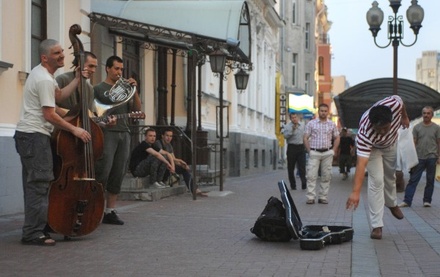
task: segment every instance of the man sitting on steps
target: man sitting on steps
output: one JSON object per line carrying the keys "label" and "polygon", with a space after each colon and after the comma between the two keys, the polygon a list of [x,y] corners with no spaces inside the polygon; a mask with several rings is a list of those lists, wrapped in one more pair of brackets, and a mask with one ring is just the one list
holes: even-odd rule
{"label": "man sitting on steps", "polygon": [[[184,181],[189,191],[192,191],[192,187],[194,183],[192,177],[190,173],[190,169],[187,163],[181,159],[176,158],[174,154],[173,147],[171,143],[173,136],[173,132],[171,128],[166,128],[162,135],[162,139],[156,141],[154,145],[156,148],[160,149],[161,153],[165,152],[167,154],[167,158],[175,165],[175,174],[183,174]],[[198,188],[196,188],[196,194],[204,197],[208,196],[207,193],[203,192]]]}
{"label": "man sitting on steps", "polygon": [[[154,143],[156,139],[156,131],[150,127],[145,133],[145,140],[143,141],[132,151],[129,166],[130,171],[134,177],[143,177],[150,176],[150,184],[156,188],[166,188],[166,185],[162,181],[167,168],[171,174],[175,172],[174,162],[170,154],[154,146]],[[165,154],[169,160],[164,157]]]}

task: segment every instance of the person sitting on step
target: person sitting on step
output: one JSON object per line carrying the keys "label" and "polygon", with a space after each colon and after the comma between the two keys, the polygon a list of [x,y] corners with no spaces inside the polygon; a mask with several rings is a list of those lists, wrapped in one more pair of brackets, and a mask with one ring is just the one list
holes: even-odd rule
{"label": "person sitting on step", "polygon": [[[181,159],[175,158],[173,147],[171,143],[173,136],[173,132],[171,128],[166,128],[162,134],[162,139],[156,141],[154,145],[161,151],[166,151],[167,159],[171,159],[175,166],[175,174],[182,174],[185,184],[189,191],[192,191],[192,187],[194,184],[192,177],[190,173],[190,169],[187,163]],[[207,193],[203,192],[198,188],[196,188],[196,194],[200,196],[207,197]],[[166,172],[165,175],[169,175],[170,172]]]}
{"label": "person sitting on step", "polygon": [[[154,146],[154,143],[156,139],[156,131],[152,128],[148,128],[145,132],[145,139],[134,148],[131,154],[129,169],[134,177],[145,177],[149,175],[150,179],[149,180],[151,185],[156,188],[165,188],[167,187],[162,181],[167,168],[171,173],[175,173],[175,166],[173,160],[168,153]],[[168,158],[168,161],[164,156],[165,154]]]}

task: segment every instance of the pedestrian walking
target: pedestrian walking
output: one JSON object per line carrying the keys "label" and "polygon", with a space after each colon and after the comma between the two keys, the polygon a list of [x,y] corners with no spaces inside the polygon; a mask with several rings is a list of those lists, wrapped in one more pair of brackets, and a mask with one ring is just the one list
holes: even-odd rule
{"label": "pedestrian walking", "polygon": [[348,134],[348,130],[344,127],[341,131],[340,143],[339,148],[339,166],[340,172],[343,176],[342,180],[346,180],[350,171],[352,164],[352,151],[354,147],[354,141],[350,135]]}
{"label": "pedestrian walking", "polygon": [[290,122],[285,125],[282,132],[287,143],[287,165],[288,175],[290,186],[292,190],[296,190],[295,169],[296,164],[297,166],[297,173],[301,180],[301,188],[306,190],[305,164],[306,166],[306,154],[303,140],[305,128],[305,124],[299,120],[298,114],[294,113],[290,113]]}
{"label": "pedestrian walking", "polygon": [[411,206],[416,189],[424,171],[426,170],[426,185],[424,190],[423,205],[425,207],[431,207],[432,196],[434,189],[434,184],[436,165],[440,163],[440,126],[431,121],[434,114],[433,107],[427,106],[422,109],[423,121],[414,126],[413,131],[413,137],[416,148],[419,163],[410,170],[410,178],[405,190],[405,196],[403,202],[399,204],[399,207],[407,207]]}
{"label": "pedestrian walking", "polygon": [[304,144],[309,156],[307,167],[307,204],[314,204],[316,196],[316,184],[319,170],[321,174],[320,185],[318,193],[318,203],[323,204],[328,204],[328,192],[330,187],[330,183],[332,175],[332,168],[333,158],[339,146],[340,139],[338,130],[334,122],[328,119],[329,108],[328,105],[323,103],[319,105],[318,114],[318,118],[311,120],[306,126],[304,137]]}

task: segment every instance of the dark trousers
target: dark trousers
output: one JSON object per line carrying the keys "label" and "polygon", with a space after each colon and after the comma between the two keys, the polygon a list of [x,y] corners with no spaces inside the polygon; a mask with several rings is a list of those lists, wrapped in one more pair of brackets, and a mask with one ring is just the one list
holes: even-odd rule
{"label": "dark trousers", "polygon": [[44,232],[47,222],[48,202],[48,196],[50,181],[54,179],[53,170],[53,160],[49,136],[39,133],[27,133],[16,131],[14,138],[17,152],[19,153],[22,165],[22,178],[24,202],[24,222],[22,230],[22,239],[28,241],[39,237],[46,234]]}
{"label": "dark trousers", "polygon": [[404,202],[411,206],[414,195],[418,184],[422,176],[424,170],[426,170],[426,185],[424,191],[423,202],[431,203],[434,187],[435,174],[437,158],[430,158],[426,159],[419,159],[418,165],[411,169],[410,174],[410,179],[406,188],[405,193]]}
{"label": "dark trousers", "polygon": [[301,180],[302,188],[305,189],[306,187],[305,167],[306,161],[306,156],[305,149],[303,144],[300,145],[288,144],[287,151],[287,156],[288,174],[290,185],[292,189],[296,187],[296,183],[294,171],[295,171],[295,165],[297,164],[299,175]]}
{"label": "dark trousers", "polygon": [[352,165],[352,158],[350,154],[340,154],[339,159],[339,163],[340,173],[349,173]]}
{"label": "dark trousers", "polygon": [[145,177],[149,175],[150,176],[149,180],[151,185],[155,183],[163,180],[163,175],[167,172],[167,168],[165,164],[161,161],[155,157],[151,155],[149,155],[146,159],[142,160],[136,167],[135,171],[133,172],[132,173],[134,177]]}

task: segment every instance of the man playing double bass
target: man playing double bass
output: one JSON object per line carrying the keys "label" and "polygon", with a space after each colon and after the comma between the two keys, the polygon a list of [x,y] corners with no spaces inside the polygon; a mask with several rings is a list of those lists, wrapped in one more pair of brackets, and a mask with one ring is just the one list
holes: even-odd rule
{"label": "man playing double bass", "polygon": [[91,140],[90,132],[69,123],[60,117],[55,111],[55,103],[56,95],[60,93],[71,93],[79,84],[79,75],[68,85],[64,89],[60,90],[54,77],[55,70],[64,66],[64,51],[58,41],[52,39],[48,39],[41,42],[39,52],[41,63],[32,70],[25,84],[20,120],[17,125],[14,137],[17,151],[20,156],[22,167],[24,202],[24,224],[22,230],[22,244],[52,246],[56,243],[45,230],[47,222],[48,200],[48,193],[50,182],[54,179],[52,155],[50,140],[51,133],[55,127],[68,131],[85,143]]}
{"label": "man playing double bass", "polygon": [[[127,118],[118,119],[116,125],[111,128],[103,128],[104,142],[103,156],[96,161],[96,178],[104,187],[106,191],[106,207],[104,216],[102,222],[106,224],[123,225],[124,223],[117,214],[115,209],[116,205],[117,197],[120,192],[122,183],[127,170],[128,160],[130,153],[130,144],[131,136]],[[102,103],[109,102],[105,95],[116,83],[121,78],[124,67],[122,58],[116,56],[112,56],[107,59],[105,67],[107,75],[106,79],[102,82],[94,87],[95,98]],[[139,95],[135,91],[132,105],[130,101],[115,108],[112,112],[114,114],[126,114],[135,111],[141,111],[141,103]],[[137,81],[130,77],[128,80],[131,86],[137,86]]]}

